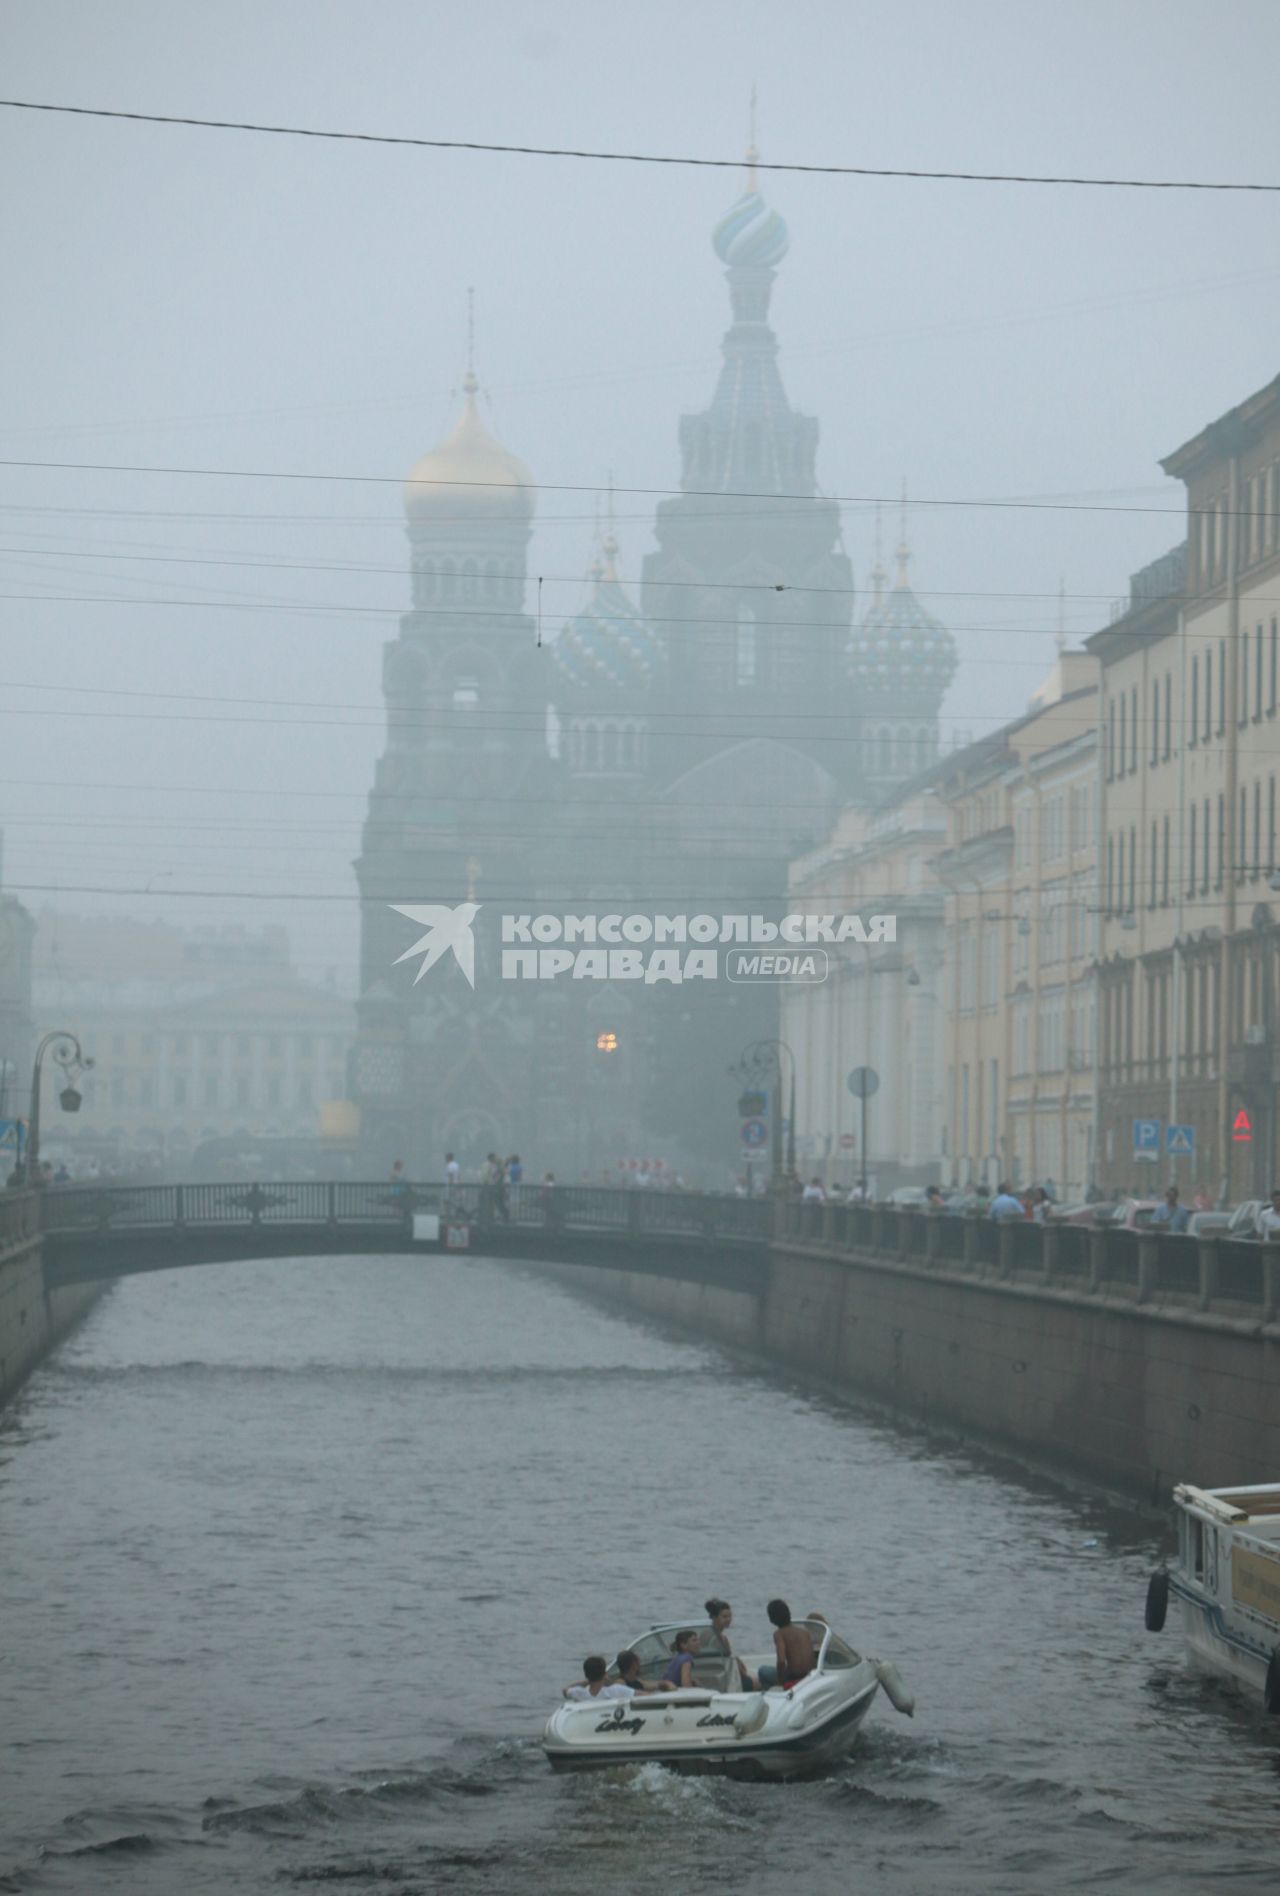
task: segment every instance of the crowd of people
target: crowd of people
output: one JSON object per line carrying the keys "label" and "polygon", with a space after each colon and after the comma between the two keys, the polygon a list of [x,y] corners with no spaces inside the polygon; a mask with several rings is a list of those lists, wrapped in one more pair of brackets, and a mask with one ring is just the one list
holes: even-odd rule
{"label": "crowd of people", "polygon": [[[706,1634],[694,1627],[678,1631],[672,1641],[670,1657],[657,1680],[643,1681],[640,1657],[628,1648],[617,1653],[611,1679],[609,1666],[603,1655],[590,1655],[583,1661],[582,1678],[562,1688],[564,1698],[571,1700],[653,1698],[695,1685],[695,1666],[704,1637],[717,1661],[727,1660],[737,1679],[720,1689],[745,1690],[791,1689],[814,1671],[818,1659],[808,1625],[794,1622],[788,1604],[780,1598],[770,1599],[765,1610],[773,1632],[774,1663],[761,1666],[754,1677],[743,1661],[734,1654],[728,1632],[733,1620],[731,1605],[715,1595],[704,1604],[709,1623]],[[808,1618],[825,1626],[824,1615],[814,1612]]]}

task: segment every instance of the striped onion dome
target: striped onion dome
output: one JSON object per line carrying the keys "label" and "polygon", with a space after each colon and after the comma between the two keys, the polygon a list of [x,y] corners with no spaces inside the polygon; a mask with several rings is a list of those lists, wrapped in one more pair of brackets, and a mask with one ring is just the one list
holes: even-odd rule
{"label": "striped onion dome", "polygon": [[874,601],[860,625],[854,627],[846,649],[848,672],[864,692],[893,697],[924,693],[939,704],[955,673],[958,661],[955,640],[949,630],[922,608],[907,580],[909,550],[905,542],[898,547],[898,573],[894,588],[885,596],[882,591],[883,574],[878,569]]}
{"label": "striped onion dome", "polygon": [[757,189],[752,185],[719,222],[713,233],[713,245],[722,262],[731,269],[775,269],[786,256],[789,246],[788,228],[779,214],[767,207]]}
{"label": "striped onion dome", "polygon": [[555,642],[554,657],[561,678],[579,689],[598,687],[646,688],[655,675],[662,651],[658,638],[623,589],[616,572],[617,542],[611,534],[602,545],[603,560],[592,568],[593,590],[589,602],[563,629]]}

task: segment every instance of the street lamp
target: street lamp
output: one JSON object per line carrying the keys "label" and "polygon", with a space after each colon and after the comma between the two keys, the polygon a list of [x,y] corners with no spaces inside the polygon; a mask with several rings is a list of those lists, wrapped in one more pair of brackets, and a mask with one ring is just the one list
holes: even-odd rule
{"label": "street lamp", "polygon": [[62,1069],[63,1083],[59,1096],[62,1110],[69,1113],[78,1112],[83,1099],[75,1083],[81,1073],[90,1070],[94,1064],[93,1059],[85,1056],[77,1036],[62,1029],[45,1034],[39,1043],[34,1059],[28,1129],[26,1165],[26,1177],[29,1184],[39,1184],[40,1092],[42,1064],[46,1052],[52,1048],[54,1062]]}
{"label": "street lamp", "polygon": [[781,1056],[785,1053],[790,1063],[789,1106],[786,1146],[786,1171],[793,1175],[796,1170],[796,1064],[794,1052],[786,1042],[777,1039],[754,1041],[744,1049],[736,1070],[738,1077],[745,1081],[758,1083],[763,1077],[772,1076],[777,1082],[771,1119],[772,1158],[775,1184],[783,1177],[781,1111],[781,1095],[783,1076]]}

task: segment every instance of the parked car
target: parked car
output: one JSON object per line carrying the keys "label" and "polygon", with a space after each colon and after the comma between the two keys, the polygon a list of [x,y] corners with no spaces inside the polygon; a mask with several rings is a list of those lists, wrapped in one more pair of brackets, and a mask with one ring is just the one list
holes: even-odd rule
{"label": "parked car", "polygon": [[1191,1213],[1188,1224],[1188,1236],[1201,1237],[1218,1233],[1226,1235],[1230,1220],[1230,1214],[1225,1211],[1211,1210]]}
{"label": "parked car", "polygon": [[1257,1221],[1259,1214],[1268,1207],[1269,1201],[1252,1199],[1243,1201],[1230,1212],[1224,1236],[1235,1239],[1253,1239],[1259,1236]]}
{"label": "parked car", "polygon": [[1050,1222],[1078,1224],[1093,1226],[1113,1223],[1119,1208],[1115,1202],[1104,1201],[1051,1209],[1049,1216]]}
{"label": "parked car", "polygon": [[1155,1212],[1163,1201],[1156,1199],[1140,1199],[1132,1197],[1124,1197],[1113,1206],[1111,1218],[1104,1220],[1100,1218],[1096,1222],[1131,1229],[1142,1229],[1150,1226]]}

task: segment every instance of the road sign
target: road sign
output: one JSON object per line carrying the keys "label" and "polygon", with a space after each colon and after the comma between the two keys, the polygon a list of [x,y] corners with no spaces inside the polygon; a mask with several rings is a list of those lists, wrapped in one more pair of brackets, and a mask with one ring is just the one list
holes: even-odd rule
{"label": "road sign", "polygon": [[741,1128],[742,1144],[750,1150],[760,1150],[768,1143],[769,1133],[767,1121],[759,1116],[743,1120]]}
{"label": "road sign", "polygon": [[851,1149],[855,1147],[856,1142],[853,1133],[845,1133],[840,1136],[839,1145],[844,1149]]}
{"label": "road sign", "polygon": [[748,1089],[741,1094],[738,1103],[739,1114],[742,1119],[767,1116],[768,1111],[768,1094],[764,1090]]}
{"label": "road sign", "polygon": [[851,1070],[847,1077],[847,1087],[850,1094],[857,1098],[864,1099],[872,1097],[878,1089],[880,1082],[878,1073],[870,1066],[859,1066]]}
{"label": "road sign", "polygon": [[1133,1124],[1133,1158],[1141,1160],[1158,1161],[1161,1147],[1161,1128],[1162,1122],[1158,1119],[1134,1119]]}
{"label": "road sign", "polygon": [[0,1119],[0,1150],[17,1152],[25,1148],[26,1136],[26,1121],[18,1119]]}
{"label": "road sign", "polygon": [[1195,1154],[1195,1134],[1194,1127],[1190,1125],[1168,1125],[1165,1130],[1165,1151],[1172,1156],[1182,1156],[1193,1158]]}
{"label": "road sign", "polygon": [[1236,1143],[1247,1143],[1252,1141],[1253,1131],[1251,1118],[1247,1110],[1242,1107],[1237,1112],[1233,1121],[1232,1140]]}

